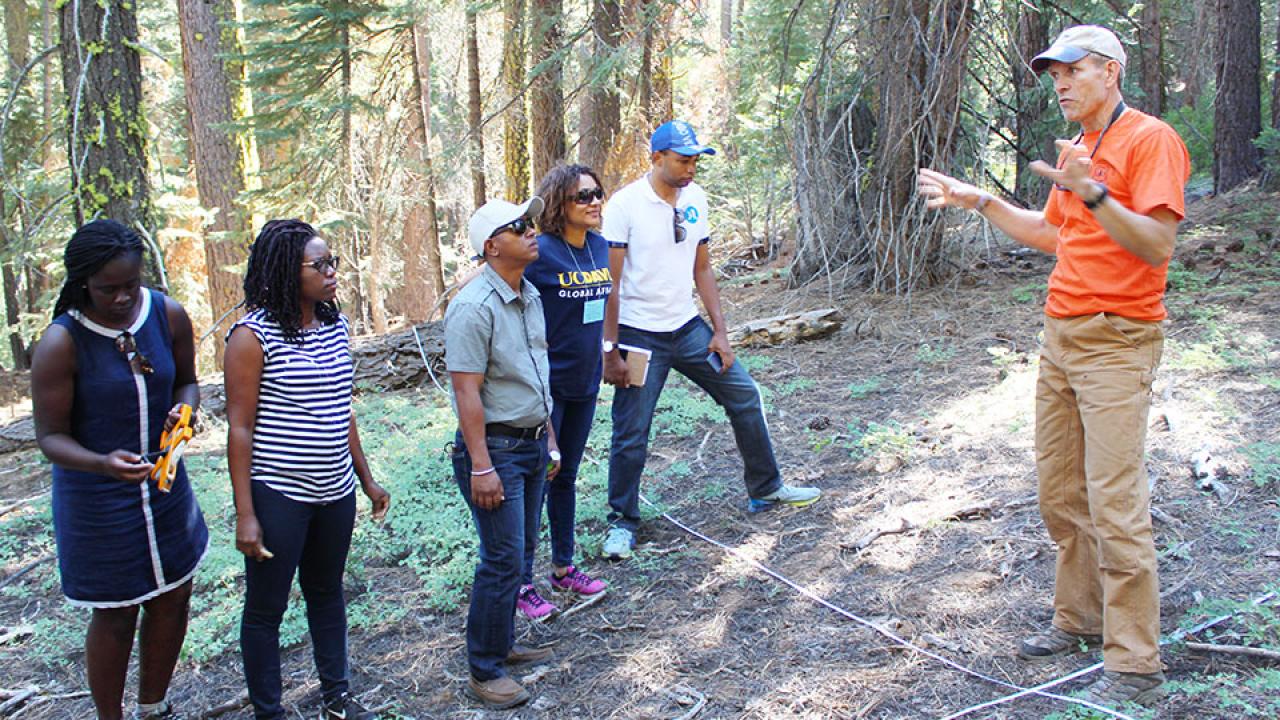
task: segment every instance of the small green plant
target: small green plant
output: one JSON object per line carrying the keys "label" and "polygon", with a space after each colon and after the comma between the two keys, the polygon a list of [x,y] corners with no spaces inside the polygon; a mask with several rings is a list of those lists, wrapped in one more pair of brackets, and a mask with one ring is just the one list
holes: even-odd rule
{"label": "small green plant", "polygon": [[879,376],[872,376],[856,382],[850,383],[847,389],[850,398],[855,400],[862,399],[880,390],[884,379]]}
{"label": "small green plant", "polygon": [[1034,283],[1021,286],[1012,291],[1012,297],[1015,302],[1022,304],[1029,304],[1037,302],[1042,294],[1047,291],[1047,284],[1043,283]]}
{"label": "small green plant", "polygon": [[817,384],[815,380],[803,377],[794,377],[784,382],[777,386],[776,391],[778,396],[784,397],[810,389]]}
{"label": "small green plant", "polygon": [[917,349],[916,358],[919,362],[932,365],[940,364],[944,364],[953,359],[956,353],[955,348],[944,341],[936,346],[928,343],[923,344]]}
{"label": "small green plant", "polygon": [[1266,375],[1258,378],[1259,383],[1265,387],[1274,390],[1280,391],[1280,376]]}
{"label": "small green plant", "polygon": [[1256,486],[1262,487],[1272,483],[1280,484],[1280,443],[1272,442],[1257,442],[1248,446],[1245,450],[1252,472],[1253,480]]}
{"label": "small green plant", "polygon": [[1167,272],[1167,284],[1171,290],[1181,293],[1192,293],[1202,291],[1207,285],[1206,280],[1194,271],[1189,269],[1178,260],[1174,260],[1169,264]]}

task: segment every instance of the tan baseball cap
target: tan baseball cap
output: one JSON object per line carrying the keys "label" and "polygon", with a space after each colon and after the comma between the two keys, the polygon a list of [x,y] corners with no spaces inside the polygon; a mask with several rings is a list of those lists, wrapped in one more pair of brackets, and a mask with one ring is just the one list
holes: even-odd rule
{"label": "tan baseball cap", "polygon": [[1030,63],[1034,72],[1039,73],[1044,72],[1052,62],[1073,63],[1092,53],[1118,61],[1123,68],[1128,59],[1125,50],[1115,34],[1106,28],[1094,25],[1078,25],[1066,29],[1057,37],[1049,48],[1034,58]]}

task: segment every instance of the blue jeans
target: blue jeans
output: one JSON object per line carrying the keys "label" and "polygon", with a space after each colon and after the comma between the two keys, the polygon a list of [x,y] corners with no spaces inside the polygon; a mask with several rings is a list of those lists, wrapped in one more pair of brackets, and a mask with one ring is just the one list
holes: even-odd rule
{"label": "blue jeans", "polygon": [[495,510],[485,510],[473,505],[471,497],[471,461],[460,431],[455,438],[456,449],[452,456],[453,467],[460,491],[469,506],[478,535],[480,560],[475,572],[467,622],[467,647],[470,672],[476,680],[483,682],[505,675],[503,664],[514,642],[514,612],[524,566],[524,549],[535,541],[548,460],[546,439],[530,440],[490,435],[486,439],[489,456],[503,484],[504,500]]}
{"label": "blue jeans", "polygon": [[619,326],[619,343],[650,349],[651,354],[645,386],[616,389],[612,407],[613,434],[610,454],[609,485],[610,524],[634,531],[639,523],[639,485],[646,460],[648,439],[655,409],[670,370],[674,369],[706,391],[725,411],[730,421],[744,466],[744,481],[750,497],[759,498],[771,494],[783,484],[774,454],[758,388],[743,365],[737,361],[722,375],[716,372],[706,360],[713,331],[699,315],[673,332],[649,332],[623,325]]}
{"label": "blue jeans", "polygon": [[[561,469],[554,479],[545,483],[545,501],[551,540],[553,566],[566,567],[572,564],[575,546],[576,479],[594,418],[596,399],[594,395],[584,400],[569,400],[553,397],[552,423],[561,456]],[[531,584],[538,535],[535,531],[531,544],[525,546],[523,584]],[[540,521],[542,512],[539,507],[536,517]]]}
{"label": "blue jeans", "polygon": [[324,701],[332,702],[349,690],[347,621],[343,591],[343,575],[352,535],[356,505],[354,492],[339,500],[325,504],[304,503],[289,498],[261,482],[250,483],[256,516],[262,528],[263,544],[275,557],[261,561],[245,558],[246,594],[241,626],[241,646],[244,672],[255,717],[261,720],[286,718],[281,702],[281,682],[279,628],[286,609],[295,572],[306,604],[308,626]]}

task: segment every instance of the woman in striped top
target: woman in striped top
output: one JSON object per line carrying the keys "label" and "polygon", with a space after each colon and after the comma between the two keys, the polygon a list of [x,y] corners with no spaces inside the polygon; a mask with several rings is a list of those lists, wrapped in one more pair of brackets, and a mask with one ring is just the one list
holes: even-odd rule
{"label": "woman in striped top", "polygon": [[256,718],[282,719],[279,632],[295,570],[307,605],[307,618],[323,695],[322,719],[360,720],[374,716],[357,704],[349,690],[346,614],[342,578],[355,520],[355,479],[372,502],[374,519],[382,519],[390,503],[389,494],[373,480],[362,450],[351,404],[353,366],[349,346],[349,326],[336,305],[337,260],[311,226],[298,220],[272,220],[264,226],[251,250],[244,286],[249,313],[231,329],[225,359],[228,425],[228,456],[236,509],[236,546],[246,557],[246,599],[241,628],[241,645],[245,675]]}

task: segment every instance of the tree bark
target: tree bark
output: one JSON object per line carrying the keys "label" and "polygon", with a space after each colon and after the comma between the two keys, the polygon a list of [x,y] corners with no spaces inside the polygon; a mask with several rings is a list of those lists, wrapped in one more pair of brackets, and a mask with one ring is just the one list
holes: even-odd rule
{"label": "tree bark", "polygon": [[404,275],[400,304],[410,325],[428,320],[435,303],[444,293],[435,192],[435,175],[432,155],[431,100],[432,64],[430,36],[425,17],[413,24],[411,49],[414,86],[411,95],[415,104],[410,113],[410,130],[408,147],[414,158],[421,166],[422,177],[418,185],[421,189],[418,199],[407,211],[403,225]]}
{"label": "tree bark", "polygon": [[108,217],[143,231],[149,237],[155,237],[146,147],[147,122],[142,110],[142,89],[136,4],[129,0],[69,0],[59,8],[63,84],[67,99],[68,160],[72,168],[73,214],[77,225],[97,217]]}
{"label": "tree bark", "polygon": [[476,11],[469,4],[465,14],[465,48],[467,71],[468,97],[468,124],[470,135],[470,147],[469,160],[472,178],[473,204],[477,209],[485,203],[487,196],[484,163],[484,150],[482,120],[482,103],[480,91],[480,77]]}
{"label": "tree bark", "polygon": [[592,74],[586,95],[579,140],[579,162],[597,171],[608,188],[616,187],[616,180],[611,173],[609,158],[621,129],[621,110],[617,76],[610,67],[617,53],[621,35],[621,5],[619,0],[594,0],[592,7],[592,64],[588,66]]}
{"label": "tree bark", "polygon": [[221,370],[225,343],[224,333],[217,331],[218,322],[242,301],[242,268],[252,236],[252,211],[240,198],[256,168],[256,149],[251,133],[232,130],[232,124],[252,115],[251,100],[245,84],[246,76],[244,64],[233,60],[242,54],[241,17],[237,0],[178,0],[178,16],[182,47],[186,102],[194,169],[201,206],[213,214],[203,230],[209,304],[212,314],[216,367]]}
{"label": "tree bark", "polygon": [[1261,13],[1259,0],[1217,0],[1218,28],[1215,49],[1215,67],[1217,83],[1217,100],[1215,106],[1214,153],[1214,192],[1226,192],[1260,173],[1260,152],[1253,142],[1261,131],[1260,69],[1261,65],[1260,38]]}
{"label": "tree bark", "polygon": [[527,101],[525,90],[527,51],[525,39],[525,0],[503,0],[504,37],[503,52],[500,73],[509,103],[504,112],[503,145],[506,186],[505,194],[508,200],[519,202],[529,195],[531,183],[530,174],[529,125],[526,109]]}
{"label": "tree bark", "polygon": [[1163,63],[1164,53],[1164,36],[1160,0],[1144,0],[1139,20],[1139,30],[1141,65],[1140,86],[1144,96],[1141,108],[1149,114],[1160,116],[1165,112],[1165,91],[1166,83]]}
{"label": "tree bark", "polygon": [[563,11],[562,0],[532,0],[532,72],[530,125],[531,125],[532,176],[539,181],[557,163],[563,161],[566,154],[563,89],[562,35],[560,31]]}
{"label": "tree bark", "polygon": [[1044,130],[1042,122],[1050,111],[1050,93],[1041,85],[1038,76],[1030,69],[1030,60],[1049,46],[1048,19],[1044,14],[1017,3],[1017,30],[1015,38],[1016,45],[1011,64],[1016,103],[1014,126],[1016,134],[1015,190],[1018,201],[1029,207],[1042,207],[1048,195],[1049,182],[1029,171],[1029,164],[1038,159],[1055,158],[1053,134]]}
{"label": "tree bark", "polygon": [[1280,12],[1277,12],[1277,18],[1275,48],[1275,53],[1273,57],[1276,63],[1276,67],[1272,74],[1271,93],[1271,126],[1280,131]]}
{"label": "tree bark", "polygon": [[[29,363],[25,342],[20,329],[20,297],[17,277],[12,258],[19,253],[18,237],[10,232],[8,201],[0,201],[0,221],[5,225],[0,230],[4,242],[6,259],[1,270],[6,323],[9,330],[9,343],[14,369],[28,369]],[[17,94],[23,93],[22,88],[18,87],[19,75],[30,59],[29,12],[26,0],[5,0],[4,9],[8,77],[11,92]],[[7,150],[17,148],[32,138],[15,137],[12,143],[7,143],[8,138],[0,138],[0,142],[6,142]],[[6,152],[6,174],[17,167],[17,159]],[[20,131],[13,123],[9,129],[17,136]],[[14,213],[21,213],[20,208],[15,208]]]}

